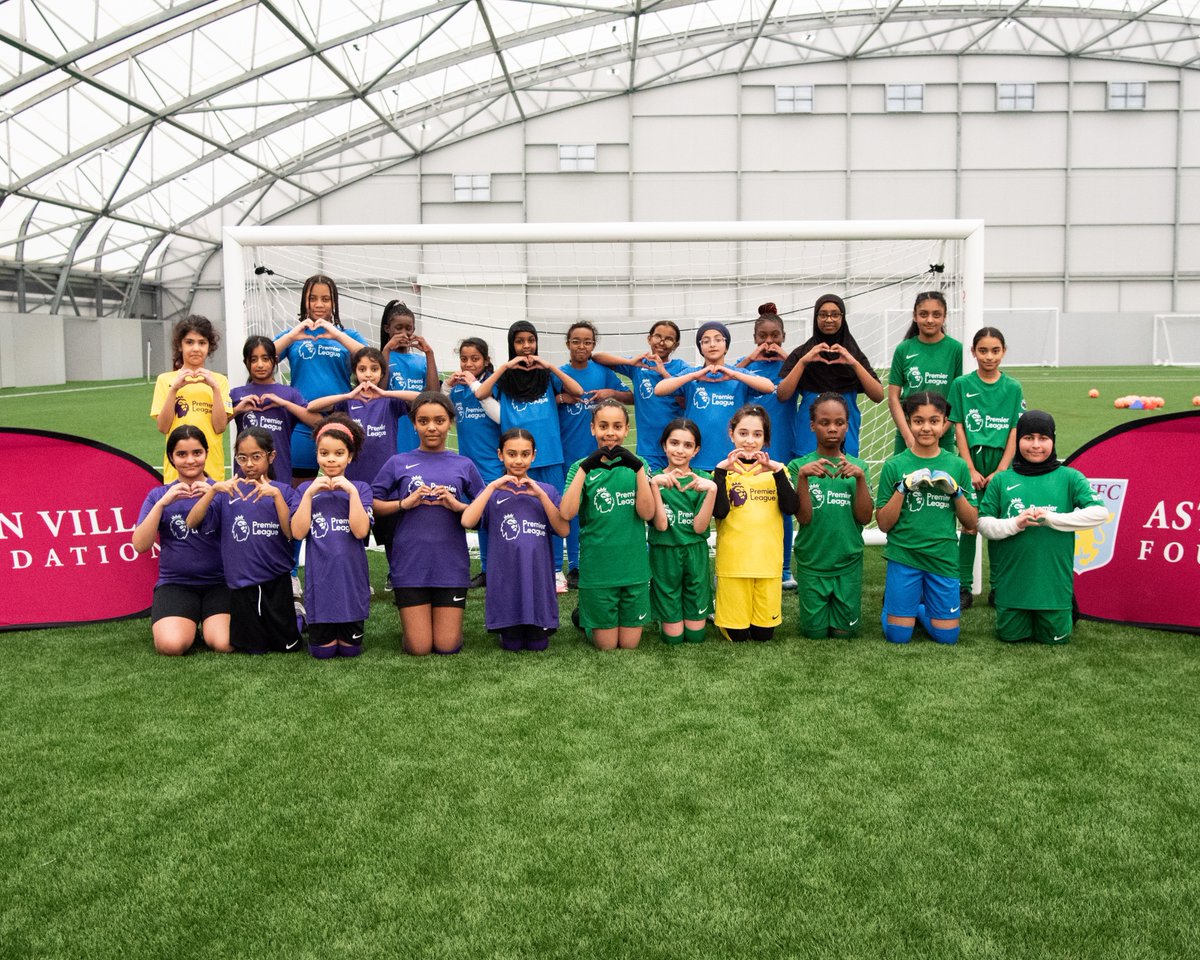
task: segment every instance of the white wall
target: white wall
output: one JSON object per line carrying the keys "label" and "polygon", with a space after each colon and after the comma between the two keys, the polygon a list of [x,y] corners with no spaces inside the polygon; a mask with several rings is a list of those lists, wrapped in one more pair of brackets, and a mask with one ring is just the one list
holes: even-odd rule
{"label": "white wall", "polygon": [[135,378],[144,375],[145,357],[145,346],[142,335],[142,321],[135,318],[104,317],[99,318],[63,317],[64,326],[66,379],[71,380],[105,380]]}
{"label": "white wall", "polygon": [[34,314],[0,313],[0,387],[23,387],[64,383],[66,379],[66,361],[64,347],[64,318],[56,315]]}

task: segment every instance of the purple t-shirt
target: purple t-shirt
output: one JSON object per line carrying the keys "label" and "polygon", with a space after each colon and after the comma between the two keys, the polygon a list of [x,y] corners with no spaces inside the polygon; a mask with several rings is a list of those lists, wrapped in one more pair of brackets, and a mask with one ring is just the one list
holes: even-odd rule
{"label": "purple t-shirt", "polygon": [[[551,630],[558,629],[559,619],[550,536],[554,535],[540,499],[531,493],[517,494],[507,486],[495,490],[484,509],[480,527],[488,532],[488,587],[485,600],[485,625],[487,630],[493,631],[516,625],[532,625]],[[554,504],[560,504],[561,494],[551,484],[538,483]]]}
{"label": "purple t-shirt", "polygon": [[[467,587],[470,579],[466,534],[459,514],[439,505],[422,504],[410,510],[400,512],[394,535],[390,571],[393,585],[399,587]],[[375,499],[383,501],[401,500],[423,483],[430,486],[444,485],[450,488],[461,503],[468,504],[482,491],[483,483],[478,470],[468,458],[450,451],[432,452],[416,449],[393,456],[385,463],[372,483],[372,492]]]}
{"label": "purple t-shirt", "polygon": [[[224,579],[219,540],[214,531],[190,530],[186,523],[186,517],[199,498],[179,498],[163,508],[158,528],[160,545],[158,585],[173,584],[192,586],[209,586],[223,583]],[[143,502],[137,521],[139,525],[173,484],[168,484],[151,489]],[[206,479],[210,486],[213,481]]]}
{"label": "purple t-shirt", "polygon": [[[365,541],[354,537],[350,529],[350,496],[346,491],[320,491],[312,498],[310,531],[305,540],[305,572],[304,595],[308,622],[314,623],[344,623],[366,619],[369,615],[370,586]],[[366,482],[352,481],[369,516],[373,517],[371,488]],[[297,490],[298,502],[313,481],[305,481]]]}
{"label": "purple t-shirt", "polygon": [[352,481],[370,484],[388,459],[396,453],[397,418],[405,417],[407,423],[408,407],[403,400],[386,397],[376,397],[365,400],[357,398],[337,403],[334,409],[345,413],[363,428],[365,435],[362,448],[347,470],[346,475]]}
{"label": "purple t-shirt", "polygon": [[[240,491],[232,494],[216,494],[209,506],[202,528],[205,532],[215,531],[219,537],[226,584],[233,590],[264,583],[290,571],[293,565],[291,540],[281,528],[274,498],[264,496],[257,500],[244,499]],[[289,518],[299,502],[297,494],[290,486],[273,481],[273,485],[282,491],[288,507]]]}
{"label": "purple t-shirt", "polygon": [[[282,483],[290,484],[292,480],[291,439],[293,429],[299,421],[290,410],[282,406],[270,405],[261,409],[245,411],[235,417],[236,428],[239,433],[248,427],[260,427],[272,434],[276,456],[273,465],[274,478]],[[230,404],[236,406],[245,396],[271,394],[305,407],[306,402],[298,390],[290,386],[276,383],[268,384],[251,383],[230,389]],[[234,476],[244,476],[243,470],[234,461]]]}

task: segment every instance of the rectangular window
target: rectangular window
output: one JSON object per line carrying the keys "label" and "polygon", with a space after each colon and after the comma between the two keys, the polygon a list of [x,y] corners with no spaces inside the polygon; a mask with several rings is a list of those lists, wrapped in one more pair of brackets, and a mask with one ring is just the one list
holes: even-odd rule
{"label": "rectangular window", "polygon": [[559,168],[561,172],[596,171],[596,144],[559,144]]}
{"label": "rectangular window", "polygon": [[919,112],[923,110],[923,84],[886,84],[886,111],[891,112]]}
{"label": "rectangular window", "polygon": [[453,179],[453,192],[455,201],[490,201],[490,174],[476,174],[466,175],[454,174]]}
{"label": "rectangular window", "polygon": [[1108,108],[1114,110],[1136,110],[1145,109],[1146,101],[1146,82],[1109,82],[1108,87]]}
{"label": "rectangular window", "polygon": [[812,85],[776,85],[775,90],[775,113],[813,113],[814,89]]}
{"label": "rectangular window", "polygon": [[998,111],[1033,111],[1035,102],[1035,83],[997,83],[996,88],[996,106]]}

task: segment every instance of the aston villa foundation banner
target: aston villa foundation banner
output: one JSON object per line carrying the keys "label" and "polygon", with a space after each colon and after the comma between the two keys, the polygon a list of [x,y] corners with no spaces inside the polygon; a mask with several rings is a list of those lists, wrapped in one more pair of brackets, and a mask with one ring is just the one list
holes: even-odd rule
{"label": "aston villa foundation banner", "polygon": [[1146,418],[1110,430],[1075,452],[1066,462],[1083,473],[1108,507],[1108,520],[1098,528],[1077,533],[1074,563],[1076,600],[1081,614],[1088,618],[1163,629],[1200,632],[1200,413],[1188,412]]}
{"label": "aston villa foundation banner", "polygon": [[0,450],[4,467],[0,475],[0,631],[111,620],[148,614],[158,570],[157,547],[139,556],[130,542],[138,513],[148,491],[162,482],[150,466],[119,450],[88,439],[43,431],[0,427]]}

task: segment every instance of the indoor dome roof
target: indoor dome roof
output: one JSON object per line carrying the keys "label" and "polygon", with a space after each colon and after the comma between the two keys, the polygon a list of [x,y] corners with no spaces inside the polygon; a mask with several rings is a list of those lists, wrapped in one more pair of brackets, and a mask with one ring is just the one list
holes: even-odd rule
{"label": "indoor dome roof", "polygon": [[126,0],[88,5],[78,0],[11,0],[0,5],[0,118],[4,188],[0,198],[0,261],[59,264],[116,273],[141,270],[169,236],[203,248],[219,244],[222,223],[262,223],[365,176],[473,134],[587,101],[707,76],[806,62],[929,54],[1018,54],[1130,60],[1193,69],[1200,63],[1196,0],[978,3],[845,0],[475,0],[419,4],[408,0]]}

